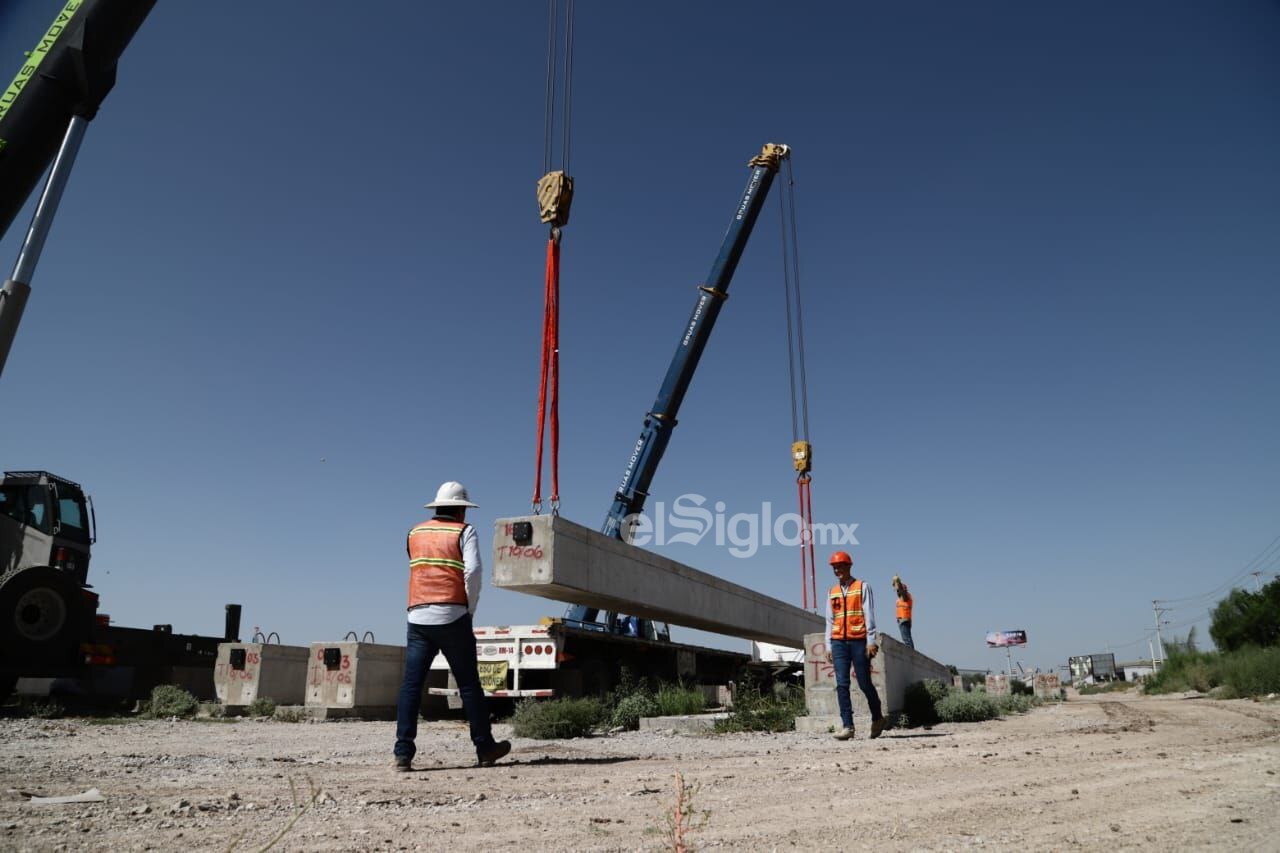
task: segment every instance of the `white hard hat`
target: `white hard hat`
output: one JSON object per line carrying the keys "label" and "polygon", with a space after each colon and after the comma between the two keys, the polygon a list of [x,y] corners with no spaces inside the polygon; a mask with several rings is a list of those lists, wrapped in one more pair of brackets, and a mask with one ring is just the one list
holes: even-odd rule
{"label": "white hard hat", "polygon": [[469,501],[469,497],[466,489],[461,483],[454,481],[449,481],[442,484],[438,489],[434,501],[424,505],[424,508],[451,507],[477,507],[478,505]]}

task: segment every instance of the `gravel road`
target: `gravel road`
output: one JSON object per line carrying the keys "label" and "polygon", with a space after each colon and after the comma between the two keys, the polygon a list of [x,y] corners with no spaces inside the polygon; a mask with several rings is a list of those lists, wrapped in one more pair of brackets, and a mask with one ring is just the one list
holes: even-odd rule
{"label": "gravel road", "polygon": [[[972,848],[1277,849],[1280,840],[1280,703],[1110,694],[1080,698],[1000,721],[890,732],[880,739],[846,742],[805,734],[700,736],[634,733],[562,742],[516,740],[510,758],[495,768],[475,769],[464,725],[454,721],[423,725],[416,772],[398,775],[390,767],[394,724],[361,722],[181,721],[0,720],[0,850],[258,850],[279,835],[278,850],[446,849],[663,850],[666,816],[674,805],[676,771],[695,787],[693,809],[702,817],[685,838],[697,849],[899,850]],[[91,804],[33,805],[27,797],[75,794],[97,787],[106,801]]]}

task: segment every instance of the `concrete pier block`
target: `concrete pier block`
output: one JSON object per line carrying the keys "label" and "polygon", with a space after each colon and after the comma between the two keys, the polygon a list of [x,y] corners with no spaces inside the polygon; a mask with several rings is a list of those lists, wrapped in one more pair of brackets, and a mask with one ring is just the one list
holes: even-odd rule
{"label": "concrete pier block", "polygon": [[307,647],[257,643],[219,643],[214,671],[214,685],[216,698],[229,712],[234,713],[259,698],[270,699],[278,705],[302,704],[307,677],[309,651]]}
{"label": "concrete pier block", "polygon": [[1056,673],[1035,673],[1033,681],[1033,689],[1035,696],[1044,699],[1052,699],[1056,700],[1061,698],[1061,687],[1060,676]]}
{"label": "concrete pier block", "polygon": [[[405,650],[402,646],[343,641],[311,644],[306,677],[305,705],[310,716],[317,718],[359,717],[369,719],[394,718],[403,673]],[[324,709],[323,715],[310,709]]]}
{"label": "concrete pier block", "polygon": [[[946,666],[886,635],[880,633],[878,640],[880,652],[871,663],[871,680],[880,700],[883,713],[887,716],[899,713],[904,709],[906,689],[913,683],[931,678],[948,684],[952,675]],[[834,667],[826,662],[827,646],[824,632],[806,635],[804,644],[806,704],[811,717],[828,717],[839,713],[835,695]],[[869,707],[851,672],[851,698],[856,722],[869,719]]]}
{"label": "concrete pier block", "polygon": [[823,617],[579,525],[558,516],[542,515],[500,519],[496,522],[494,544],[494,581],[496,586],[569,603],[580,604],[727,635],[794,647],[800,644],[805,634],[824,629]]}

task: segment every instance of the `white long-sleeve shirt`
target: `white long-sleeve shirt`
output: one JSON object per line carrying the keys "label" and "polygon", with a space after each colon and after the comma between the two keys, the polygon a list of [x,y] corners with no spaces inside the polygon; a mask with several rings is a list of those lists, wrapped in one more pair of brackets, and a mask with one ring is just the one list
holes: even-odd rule
{"label": "white long-sleeve shirt", "polygon": [[422,625],[443,625],[451,623],[468,613],[474,615],[482,588],[482,565],[478,543],[478,536],[474,527],[468,523],[460,535],[464,566],[464,582],[468,601],[468,605],[452,604],[430,604],[409,610],[407,616],[410,623]]}
{"label": "white long-sleeve shirt", "polygon": [[[877,633],[874,612],[874,603],[873,594],[870,586],[865,580],[862,584],[862,607],[867,633],[866,641],[868,645],[876,644]],[[826,610],[826,641],[829,649],[832,640],[833,616],[830,597],[828,596]],[[842,590],[847,591],[855,579],[851,579],[851,584],[842,586]]]}

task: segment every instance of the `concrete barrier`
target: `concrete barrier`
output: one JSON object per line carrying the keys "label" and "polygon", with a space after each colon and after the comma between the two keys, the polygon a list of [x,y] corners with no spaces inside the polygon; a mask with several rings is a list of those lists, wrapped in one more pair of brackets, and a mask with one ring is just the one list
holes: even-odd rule
{"label": "concrete barrier", "polygon": [[235,713],[260,698],[269,699],[279,705],[294,705],[303,703],[307,674],[309,651],[307,647],[257,643],[220,643],[218,647],[214,671],[214,686],[217,699],[228,712]]}
{"label": "concrete barrier", "polygon": [[1034,694],[1041,699],[1061,699],[1061,687],[1060,678],[1057,673],[1036,673],[1033,682]]}
{"label": "concrete barrier", "polygon": [[1009,695],[1010,687],[1007,674],[988,674],[986,677],[986,692],[991,695]]}
{"label": "concrete barrier", "polygon": [[404,665],[405,646],[343,641],[311,644],[306,677],[305,709],[308,716],[317,719],[356,717],[364,719],[394,719]]}
{"label": "concrete barrier", "polygon": [[[880,652],[871,663],[871,681],[879,697],[884,715],[893,716],[903,712],[907,687],[916,682],[932,678],[948,684],[952,675],[946,666],[886,635],[880,634],[878,638]],[[796,719],[797,730],[821,733],[840,727],[839,709],[835,693],[834,667],[826,661],[827,649],[825,634],[818,633],[805,636],[805,691],[808,716]],[[855,721],[865,729],[869,726],[870,714],[866,700],[851,673],[851,696]]]}

